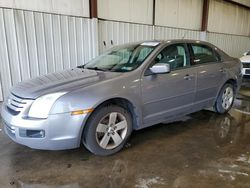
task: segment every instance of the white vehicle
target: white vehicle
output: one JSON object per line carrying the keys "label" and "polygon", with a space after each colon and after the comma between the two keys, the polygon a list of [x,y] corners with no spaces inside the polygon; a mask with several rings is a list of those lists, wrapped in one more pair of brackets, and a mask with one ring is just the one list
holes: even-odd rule
{"label": "white vehicle", "polygon": [[246,75],[250,76],[250,51],[248,52],[246,52],[242,55],[244,56],[240,58],[241,61],[243,65],[242,73],[244,77]]}

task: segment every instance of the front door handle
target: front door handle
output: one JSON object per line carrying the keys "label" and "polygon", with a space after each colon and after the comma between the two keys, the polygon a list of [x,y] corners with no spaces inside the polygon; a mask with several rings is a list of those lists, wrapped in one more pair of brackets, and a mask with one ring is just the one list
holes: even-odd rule
{"label": "front door handle", "polygon": [[193,80],[191,79],[195,76],[194,75],[190,75],[188,74],[184,76],[184,79],[187,80]]}

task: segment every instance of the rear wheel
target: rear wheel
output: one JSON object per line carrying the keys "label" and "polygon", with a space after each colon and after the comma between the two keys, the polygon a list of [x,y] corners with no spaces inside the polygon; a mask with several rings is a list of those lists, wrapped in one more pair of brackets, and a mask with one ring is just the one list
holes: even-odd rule
{"label": "rear wheel", "polygon": [[104,156],[113,154],[117,152],[122,149],[122,148],[126,142],[132,131],[132,121],[130,113],[128,111],[121,107],[113,105],[109,105],[111,106],[107,106],[99,108],[92,114],[86,125],[83,136],[83,143],[88,150],[95,154]]}
{"label": "rear wheel", "polygon": [[218,96],[214,107],[217,113],[223,114],[224,113],[228,112],[231,108],[233,104],[235,96],[235,94],[234,89],[232,84],[228,83],[222,87],[222,88]]}

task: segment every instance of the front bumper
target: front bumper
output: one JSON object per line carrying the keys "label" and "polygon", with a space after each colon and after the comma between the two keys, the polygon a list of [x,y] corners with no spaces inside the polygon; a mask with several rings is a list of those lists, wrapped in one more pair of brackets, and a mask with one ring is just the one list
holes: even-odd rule
{"label": "front bumper", "polygon": [[[47,119],[35,119],[25,118],[20,114],[16,116],[10,114],[7,108],[3,103],[1,113],[3,121],[5,133],[15,142],[35,149],[50,150],[58,150],[71,149],[79,147],[81,142],[81,138],[83,127],[85,123],[86,119],[86,115],[77,115],[73,116],[69,113],[66,113],[50,115]],[[34,132],[35,131],[43,133],[41,137],[30,137],[25,134],[22,134],[26,131]]]}

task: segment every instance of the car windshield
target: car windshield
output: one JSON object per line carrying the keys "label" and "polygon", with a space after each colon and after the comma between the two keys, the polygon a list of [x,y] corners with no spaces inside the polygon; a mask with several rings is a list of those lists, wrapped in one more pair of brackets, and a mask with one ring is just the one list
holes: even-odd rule
{"label": "car windshield", "polygon": [[246,54],[249,55],[250,55],[250,51]]}
{"label": "car windshield", "polygon": [[149,55],[151,54],[155,47],[154,45],[128,45],[130,46],[125,46],[113,48],[105,53],[92,60],[84,66],[84,68],[89,69],[106,71],[121,72],[128,72],[133,70],[140,66]]}

